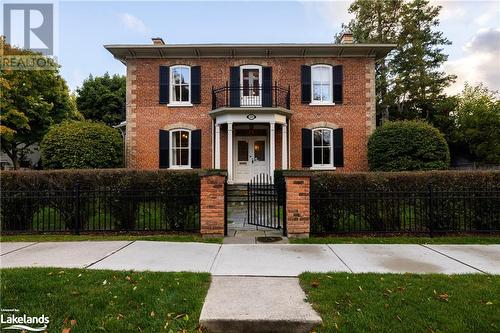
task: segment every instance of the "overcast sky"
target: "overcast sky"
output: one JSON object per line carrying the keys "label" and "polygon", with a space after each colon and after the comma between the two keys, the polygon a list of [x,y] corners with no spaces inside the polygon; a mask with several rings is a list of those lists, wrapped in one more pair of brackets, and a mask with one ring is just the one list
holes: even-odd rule
{"label": "overcast sky", "polygon": [[[350,1],[299,2],[295,1],[266,2],[260,1],[193,2],[189,1],[175,2],[90,1],[86,2],[60,1],[59,6],[59,59],[62,66],[61,72],[71,89],[75,89],[90,73],[100,75],[106,72],[125,74],[125,67],[103,48],[104,44],[150,43],[153,36],[160,36],[168,43],[293,42],[332,42],[334,35],[339,32],[342,22],[348,22],[350,17],[347,11]],[[500,1],[435,1],[431,3],[442,5],[443,9],[440,16],[441,24],[440,28],[454,44],[443,48],[449,55],[449,60],[444,67],[447,72],[459,75],[456,84],[449,89],[450,94],[459,91],[466,80],[472,83],[483,82],[491,89],[500,90]]]}

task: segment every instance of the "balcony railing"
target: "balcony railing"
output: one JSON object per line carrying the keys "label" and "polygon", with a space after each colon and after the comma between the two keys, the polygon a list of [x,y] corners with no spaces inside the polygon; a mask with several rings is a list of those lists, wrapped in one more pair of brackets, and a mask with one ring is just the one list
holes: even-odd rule
{"label": "balcony railing", "polygon": [[272,85],[244,86],[229,86],[226,82],[226,86],[218,88],[212,87],[212,109],[217,109],[223,107],[279,107],[287,109],[290,109],[290,87],[286,88],[281,87],[276,84]]}

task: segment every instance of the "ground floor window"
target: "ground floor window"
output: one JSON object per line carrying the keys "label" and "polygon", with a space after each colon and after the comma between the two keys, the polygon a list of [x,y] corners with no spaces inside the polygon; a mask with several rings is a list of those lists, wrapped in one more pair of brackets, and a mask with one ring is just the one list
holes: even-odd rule
{"label": "ground floor window", "polygon": [[171,145],[170,150],[170,154],[171,168],[190,168],[191,163],[190,158],[190,139],[191,134],[189,130],[172,130],[170,133],[171,136],[170,141]]}
{"label": "ground floor window", "polygon": [[333,129],[321,128],[319,129],[314,129],[312,137],[313,143],[313,167],[333,167]]}

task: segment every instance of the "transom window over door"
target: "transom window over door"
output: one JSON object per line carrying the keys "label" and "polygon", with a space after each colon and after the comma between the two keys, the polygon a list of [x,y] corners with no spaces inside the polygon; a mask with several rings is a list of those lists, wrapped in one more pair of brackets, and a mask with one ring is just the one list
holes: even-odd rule
{"label": "transom window over door", "polygon": [[190,158],[190,130],[174,130],[170,132],[171,138],[170,137],[171,147],[170,152],[171,154],[170,159],[171,163],[170,168],[190,168],[191,163]]}
{"label": "transom window over door", "polygon": [[312,94],[312,103],[320,104],[323,103],[333,103],[332,78],[332,67],[328,65],[315,65],[311,67]]}
{"label": "transom window over door", "polygon": [[170,71],[171,95],[170,93],[171,98],[170,102],[173,104],[189,104],[191,101],[191,86],[190,77],[191,75],[189,66],[173,66]]}
{"label": "transom window over door", "polygon": [[313,167],[333,167],[333,129],[326,129],[317,129],[313,130],[312,141],[313,139]]}

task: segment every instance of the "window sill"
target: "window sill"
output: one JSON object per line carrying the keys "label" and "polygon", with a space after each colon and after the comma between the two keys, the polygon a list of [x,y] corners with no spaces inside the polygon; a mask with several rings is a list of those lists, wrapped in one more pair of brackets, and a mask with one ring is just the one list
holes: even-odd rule
{"label": "window sill", "polygon": [[332,171],[336,170],[336,167],[332,166],[314,166],[309,168],[311,169],[309,170],[315,170],[328,171]]}
{"label": "window sill", "polygon": [[324,103],[314,102],[309,103],[310,106],[335,106],[336,104],[332,102]]}
{"label": "window sill", "polygon": [[168,168],[170,170],[188,170],[193,169],[189,166],[173,166]]}
{"label": "window sill", "polygon": [[171,103],[167,104],[167,107],[191,107],[194,105],[191,103]]}

